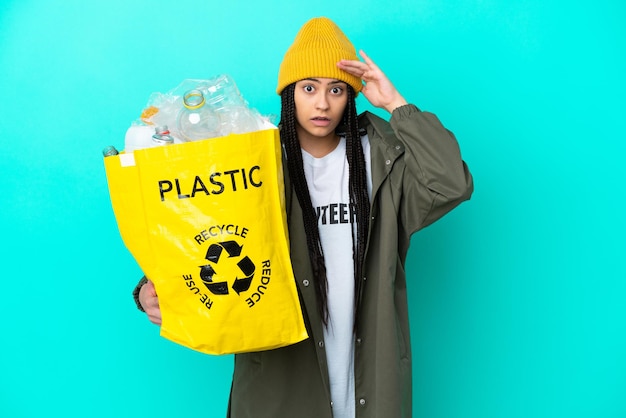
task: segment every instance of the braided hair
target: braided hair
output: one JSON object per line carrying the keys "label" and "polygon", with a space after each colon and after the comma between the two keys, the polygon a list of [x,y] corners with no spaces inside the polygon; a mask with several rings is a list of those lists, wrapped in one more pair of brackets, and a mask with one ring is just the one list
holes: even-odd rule
{"label": "braided hair", "polygon": [[[281,106],[280,135],[287,157],[287,166],[292,185],[302,210],[308,250],[315,283],[319,311],[324,325],[328,327],[329,315],[327,297],[328,285],[324,255],[319,232],[317,215],[312,203],[304,171],[301,149],[296,130],[296,113],[294,97],[295,83],[286,87],[281,94]],[[346,154],[349,167],[349,186],[350,206],[356,216],[356,227],[352,227],[352,238],[355,291],[354,305],[355,325],[357,311],[361,296],[361,287],[370,215],[370,203],[368,194],[366,165],[358,125],[354,89],[348,84],[347,89],[348,98],[343,117],[346,130]]]}

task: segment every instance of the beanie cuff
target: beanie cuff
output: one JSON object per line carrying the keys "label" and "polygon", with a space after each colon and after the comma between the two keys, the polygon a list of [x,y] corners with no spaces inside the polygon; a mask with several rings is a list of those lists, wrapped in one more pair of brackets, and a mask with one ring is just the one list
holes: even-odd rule
{"label": "beanie cuff", "polygon": [[309,78],[327,78],[336,79],[344,82],[351,86],[357,93],[361,91],[363,85],[361,79],[337,67],[337,63],[341,60],[346,58],[341,55],[339,51],[308,50],[293,54],[286,58],[281,65],[279,73],[279,83],[277,87],[277,93],[280,94],[285,87],[298,81]]}

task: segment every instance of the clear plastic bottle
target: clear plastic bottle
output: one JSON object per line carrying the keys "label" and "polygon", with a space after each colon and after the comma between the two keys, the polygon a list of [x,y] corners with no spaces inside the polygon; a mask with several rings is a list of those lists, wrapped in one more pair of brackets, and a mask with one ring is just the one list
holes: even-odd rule
{"label": "clear plastic bottle", "polygon": [[175,141],[174,137],[170,133],[169,128],[165,125],[163,126],[158,126],[155,128],[155,132],[152,138],[153,142],[157,145],[169,145],[174,143]]}
{"label": "clear plastic bottle", "polygon": [[177,125],[178,131],[185,141],[192,141],[216,137],[220,135],[220,128],[221,122],[218,114],[207,105],[203,92],[199,89],[192,89],[185,93],[183,99],[183,107],[180,111],[177,118]]}
{"label": "clear plastic bottle", "polygon": [[205,92],[205,98],[207,102],[212,108],[217,109],[228,107],[246,107],[247,105],[236,84],[230,76],[223,74],[211,80],[207,84],[203,84],[199,87]]}
{"label": "clear plastic bottle", "polygon": [[107,146],[102,150],[103,157],[107,157],[116,155],[120,154],[119,153],[115,147],[111,145]]}
{"label": "clear plastic bottle", "polygon": [[250,109],[244,106],[226,106],[219,110],[221,121],[221,135],[226,135],[232,133],[238,134],[243,133],[252,132],[260,129],[262,125],[260,118]]}

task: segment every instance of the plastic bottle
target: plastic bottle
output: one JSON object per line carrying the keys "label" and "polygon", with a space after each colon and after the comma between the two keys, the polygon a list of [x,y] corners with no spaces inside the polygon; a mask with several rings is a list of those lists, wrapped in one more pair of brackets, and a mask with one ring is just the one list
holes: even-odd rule
{"label": "plastic bottle", "polygon": [[126,131],[125,142],[125,152],[132,152],[138,149],[148,148],[157,146],[166,145],[174,143],[174,137],[171,136],[167,126],[163,126],[155,127],[147,125],[133,125]]}
{"label": "plastic bottle", "polygon": [[152,136],[154,133],[154,127],[147,125],[131,125],[126,132],[125,139],[125,146],[124,150],[128,153],[140,149],[151,147],[155,145],[152,140]]}
{"label": "plastic bottle", "polygon": [[115,156],[113,155],[118,155],[119,153],[115,147],[111,145],[107,146],[102,150],[102,152],[104,157]]}
{"label": "plastic bottle", "polygon": [[221,121],[221,135],[226,135],[232,133],[243,133],[252,132],[260,129],[262,124],[260,118],[250,109],[244,106],[227,106],[219,110]]}
{"label": "plastic bottle", "polygon": [[175,141],[174,137],[170,133],[169,128],[165,125],[163,126],[158,126],[155,128],[155,132],[152,138],[153,142],[157,145],[166,145],[173,144]]}
{"label": "plastic bottle", "polygon": [[205,98],[207,102],[212,108],[217,109],[225,107],[246,107],[247,105],[236,84],[230,76],[223,74],[209,81],[209,84],[202,85],[202,89],[205,93]]}
{"label": "plastic bottle", "polygon": [[183,140],[192,141],[216,137],[220,135],[220,118],[207,104],[203,92],[198,89],[192,89],[185,93],[183,99],[183,107],[180,111],[177,118],[177,128]]}

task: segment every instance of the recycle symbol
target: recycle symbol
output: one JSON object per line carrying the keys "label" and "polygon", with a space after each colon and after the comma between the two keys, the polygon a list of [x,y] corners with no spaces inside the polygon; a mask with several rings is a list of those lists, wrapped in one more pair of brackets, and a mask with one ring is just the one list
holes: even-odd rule
{"label": "recycle symbol", "polygon": [[[227,254],[228,258],[240,257],[243,246],[238,245],[236,241],[226,241],[221,243],[211,244],[207,251],[205,258],[211,263],[200,267],[200,277],[203,282],[210,292],[216,295],[225,295],[229,294],[229,289],[227,281],[214,282],[214,277],[217,273],[213,266],[218,264],[225,250]],[[255,266],[249,257],[245,256],[236,263],[243,276],[241,279],[237,273],[231,288],[239,295],[242,292],[247,291],[250,287],[255,271]]]}

